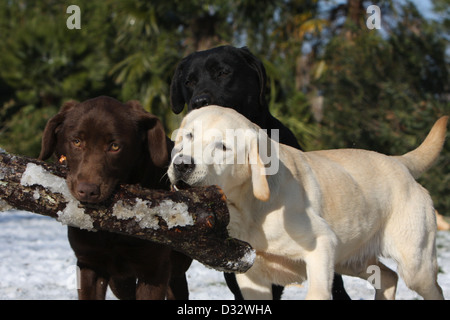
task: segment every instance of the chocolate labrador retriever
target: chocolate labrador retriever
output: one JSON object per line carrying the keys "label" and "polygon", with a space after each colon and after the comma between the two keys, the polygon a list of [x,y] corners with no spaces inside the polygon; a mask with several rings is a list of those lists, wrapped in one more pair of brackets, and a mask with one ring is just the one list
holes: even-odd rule
{"label": "chocolate labrador retriever", "polygon": [[[263,64],[246,48],[237,48],[230,46],[221,46],[211,49],[193,53],[183,59],[178,65],[172,80],[170,94],[172,110],[177,114],[181,112],[187,103],[188,111],[210,105],[218,105],[234,109],[251,121],[264,129],[268,129],[269,137],[272,129],[278,129],[279,138],[278,142],[301,149],[293,133],[277,119],[271,115],[265,98],[266,88],[266,73]],[[333,299],[350,299],[343,285],[342,277],[336,273],[333,284]],[[225,273],[225,278],[228,286],[238,300],[243,298],[233,274]],[[273,285],[273,298],[277,300],[281,298],[283,287]]]}
{"label": "chocolate labrador retriever", "polygon": [[[139,184],[146,188],[169,189],[168,179],[164,178],[170,158],[170,152],[173,144],[166,136],[162,125],[158,118],[146,112],[137,101],[131,101],[124,104],[110,97],[102,96],[79,103],[74,101],[64,104],[59,113],[49,120],[44,131],[39,159],[44,160],[55,154],[58,159],[64,159],[69,169],[67,183],[73,196],[80,201],[90,203],[98,203],[107,200],[119,183]],[[190,259],[164,246],[135,238],[102,231],[92,232],[69,226],[68,235],[70,244],[75,253],[81,276],[81,287],[78,292],[80,299],[104,299],[108,283],[116,296],[121,299],[160,299],[169,298],[188,299],[188,290],[184,272],[189,268]]]}

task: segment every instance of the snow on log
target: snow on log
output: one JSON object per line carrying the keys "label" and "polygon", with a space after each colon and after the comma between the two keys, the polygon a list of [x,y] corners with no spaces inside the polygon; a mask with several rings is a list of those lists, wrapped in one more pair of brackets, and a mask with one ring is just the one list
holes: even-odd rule
{"label": "snow on log", "polygon": [[195,259],[208,266],[221,271],[234,272],[245,272],[252,266],[255,256],[255,252],[248,243],[230,237],[226,228],[229,222],[229,215],[225,196],[218,186],[199,187],[177,191],[149,190],[136,185],[120,185],[110,199],[101,204],[93,204],[81,203],[72,196],[65,181],[67,169],[64,165],[46,163],[38,160],[8,154],[0,149],[0,212],[14,208],[52,217],[64,224],[92,231],[103,230],[132,236],[164,244]]}

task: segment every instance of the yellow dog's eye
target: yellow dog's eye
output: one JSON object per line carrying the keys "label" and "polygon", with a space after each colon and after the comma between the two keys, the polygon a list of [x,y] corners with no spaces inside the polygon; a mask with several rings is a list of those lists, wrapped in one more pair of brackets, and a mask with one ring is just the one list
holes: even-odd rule
{"label": "yellow dog's eye", "polygon": [[81,147],[81,140],[79,139],[74,139],[72,142],[74,146],[78,148]]}
{"label": "yellow dog's eye", "polygon": [[117,143],[112,143],[110,146],[110,151],[115,152],[119,151],[120,147]]}

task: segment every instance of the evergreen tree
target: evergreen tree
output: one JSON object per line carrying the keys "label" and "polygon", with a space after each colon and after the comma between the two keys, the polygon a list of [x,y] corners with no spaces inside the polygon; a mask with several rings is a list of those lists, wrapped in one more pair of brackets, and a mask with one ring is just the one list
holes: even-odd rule
{"label": "evergreen tree", "polygon": [[[99,95],[109,95],[124,101],[131,99],[140,100],[146,109],[162,118],[168,135],[180,124],[181,115],[175,116],[170,110],[169,85],[178,61],[190,53],[223,44],[248,47],[265,65],[268,77],[267,98],[271,112],[293,130],[304,150],[344,147],[366,148],[389,154],[401,154],[417,146],[440,115],[450,114],[449,97],[448,41],[449,13],[447,0],[434,0],[434,7],[440,19],[426,21],[411,2],[372,1],[381,7],[382,30],[370,30],[365,26],[367,1],[353,0],[336,3],[325,0],[240,0],[236,1],[214,0],[116,0],[100,1],[74,0],[69,3],[81,8],[81,29],[68,29],[65,21],[72,15],[65,11],[70,4],[51,0],[36,0],[0,1],[0,146],[10,152],[37,157],[39,152],[41,135],[47,120],[56,113],[64,101],[71,99],[82,101]],[[421,180],[430,191],[440,212],[450,214],[450,162],[450,141],[446,142],[441,160]]]}
{"label": "evergreen tree", "polygon": [[111,50],[110,41],[108,36],[113,28],[108,15],[108,6],[102,2],[85,1],[72,1],[82,7],[82,28],[78,30],[67,29],[66,22],[70,15],[66,13],[67,6],[50,0],[40,1],[23,1],[2,1],[0,5],[0,33],[2,37],[0,44],[0,77],[7,86],[7,94],[8,100],[4,101],[0,115],[1,123],[0,145],[9,151],[26,155],[35,156],[39,155],[41,134],[48,118],[57,112],[64,101],[71,99],[83,100],[99,94],[107,94],[114,95],[114,87],[108,78]]}
{"label": "evergreen tree", "polygon": [[[357,26],[349,20],[340,33],[327,43],[323,57],[325,70],[315,84],[324,97],[324,112],[322,126],[322,144],[330,148],[359,148],[368,149],[388,154],[402,154],[417,147],[425,137],[433,124],[440,116],[450,113],[448,90],[449,84],[447,47],[446,40],[436,31],[435,24],[426,21],[419,13],[413,4],[407,2],[399,11],[395,27],[390,30],[389,34],[383,34]],[[441,157],[437,165],[420,179],[433,195],[437,209],[445,214],[450,209],[450,201],[441,195],[450,193],[449,141],[447,140]]]}

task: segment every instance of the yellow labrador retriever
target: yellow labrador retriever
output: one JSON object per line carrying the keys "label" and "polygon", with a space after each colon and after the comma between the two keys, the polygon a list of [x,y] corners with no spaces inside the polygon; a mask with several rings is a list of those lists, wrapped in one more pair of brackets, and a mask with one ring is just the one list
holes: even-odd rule
{"label": "yellow labrador retriever", "polygon": [[438,120],[425,140],[417,149],[402,156],[387,156],[376,152],[354,149],[346,149],[304,152],[271,140],[263,130],[232,109],[211,106],[189,112],[177,133],[168,174],[172,184],[179,187],[219,184],[226,194],[230,213],[229,235],[250,243],[256,251],[255,264],[245,273],[236,276],[245,299],[271,298],[271,283],[283,285],[308,279],[307,299],[330,299],[333,271],[367,279],[377,275],[378,281],[373,281],[378,299],[394,299],[398,275],[378,261],[379,257],[391,258],[398,263],[398,270],[408,287],[427,299],[443,299],[443,293],[437,282],[437,266],[435,242],[436,222],[432,201],[428,192],[414,180],[431,166],[441,151],[445,137],[448,116]]}

